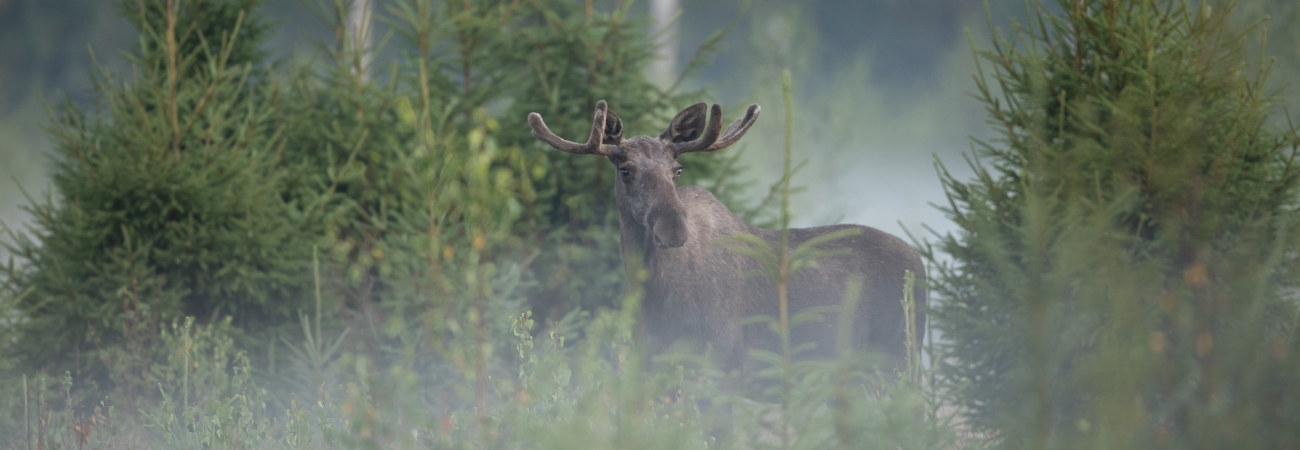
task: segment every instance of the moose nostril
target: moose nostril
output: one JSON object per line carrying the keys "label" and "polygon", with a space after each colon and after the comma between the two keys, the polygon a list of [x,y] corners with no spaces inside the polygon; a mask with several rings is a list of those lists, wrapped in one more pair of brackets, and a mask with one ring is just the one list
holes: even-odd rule
{"label": "moose nostril", "polygon": [[653,225],[653,222],[650,226],[651,234],[654,244],[658,247],[664,248],[665,247],[680,247],[681,243],[674,244],[674,240],[669,236],[665,236],[665,227]]}
{"label": "moose nostril", "polygon": [[667,243],[661,243],[661,245],[665,247],[678,248],[682,247],[685,243],[685,239],[677,239]]}

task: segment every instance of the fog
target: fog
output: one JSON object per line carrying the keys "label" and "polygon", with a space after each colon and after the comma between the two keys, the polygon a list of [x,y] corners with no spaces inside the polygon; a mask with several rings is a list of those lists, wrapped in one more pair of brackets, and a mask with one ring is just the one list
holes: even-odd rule
{"label": "fog", "polygon": [[[714,88],[727,111],[738,111],[749,101],[762,104],[764,115],[746,140],[744,160],[754,181],[747,198],[761,198],[781,174],[784,119],[780,81],[781,70],[789,69],[793,79],[794,117],[793,160],[802,166],[791,182],[801,190],[791,198],[792,225],[801,227],[837,223],[860,223],[903,236],[905,229],[919,237],[927,235],[925,226],[944,233],[953,226],[933,204],[945,199],[934,165],[939,160],[961,178],[970,171],[960,155],[970,150],[970,138],[986,136],[982,107],[971,95],[976,64],[969,42],[982,45],[988,35],[984,10],[968,2],[932,1],[914,2],[758,2],[738,20],[712,64],[702,71],[698,84]],[[691,8],[705,9],[697,2],[686,2],[682,20],[683,61],[705,37],[711,21],[693,17]]]}

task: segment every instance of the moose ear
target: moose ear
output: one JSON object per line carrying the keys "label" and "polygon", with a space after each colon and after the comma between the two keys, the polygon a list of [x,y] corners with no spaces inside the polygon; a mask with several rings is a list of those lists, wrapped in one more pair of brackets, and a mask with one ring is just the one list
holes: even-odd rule
{"label": "moose ear", "polygon": [[609,145],[621,145],[623,140],[623,128],[621,120],[615,113],[613,109],[611,108],[606,110],[605,115],[605,125],[604,136],[602,140],[602,144]]}
{"label": "moose ear", "polygon": [[679,143],[692,141],[699,137],[703,132],[706,126],[706,118],[707,105],[704,103],[698,103],[687,108],[680,112],[672,121],[666,130],[661,134],[660,139],[668,141],[672,143]]}

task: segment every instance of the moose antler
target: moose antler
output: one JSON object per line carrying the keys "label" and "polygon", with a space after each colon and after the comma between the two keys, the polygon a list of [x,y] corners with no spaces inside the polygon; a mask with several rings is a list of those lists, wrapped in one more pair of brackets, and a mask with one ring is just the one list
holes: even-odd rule
{"label": "moose antler", "polygon": [[[710,110],[708,121],[704,133],[695,139],[690,141],[671,144],[670,148],[678,155],[685,153],[701,151],[705,150],[710,146],[718,139],[721,129],[721,107],[715,103]],[[699,104],[696,108],[704,105]]]}
{"label": "moose antler", "polygon": [[711,109],[708,124],[703,135],[692,141],[672,145],[673,149],[678,155],[690,152],[709,152],[726,148],[739,140],[755,122],[762,108],[755,104],[746,109],[746,114],[729,125],[725,132],[721,132],[721,107],[715,103]]}
{"label": "moose antler", "polygon": [[733,144],[743,137],[748,130],[755,122],[761,110],[760,106],[756,104],[752,104],[746,109],[746,114],[729,125],[720,138],[706,149],[703,151],[714,151],[725,148]]}
{"label": "moose antler", "polygon": [[540,115],[535,112],[528,113],[528,121],[533,137],[546,143],[561,151],[574,154],[592,154],[610,156],[612,146],[605,144],[606,119],[608,108],[607,103],[603,100],[599,100],[596,105],[590,136],[586,143],[581,144],[563,139],[554,134],[547,126]]}

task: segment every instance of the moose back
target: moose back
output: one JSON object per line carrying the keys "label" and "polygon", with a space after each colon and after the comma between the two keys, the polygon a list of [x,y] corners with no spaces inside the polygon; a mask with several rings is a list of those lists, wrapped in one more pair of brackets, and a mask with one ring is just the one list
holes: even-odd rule
{"label": "moose back", "polygon": [[[747,232],[767,242],[770,248],[779,248],[780,232],[751,226],[732,213],[709,192],[697,186],[676,186],[682,168],[677,159],[684,153],[717,151],[735,143],[751,128],[761,111],[758,105],[750,105],[744,116],[722,130],[720,106],[714,104],[706,119],[706,104],[700,103],[682,110],[658,137],[638,136],[624,139],[622,122],[603,100],[597,103],[590,134],[585,143],[577,143],[555,136],[536,112],[527,116],[533,137],[567,153],[604,156],[616,170],[615,197],[620,215],[621,255],[625,265],[639,265],[650,272],[644,283],[643,328],[648,347],[655,352],[680,339],[711,347],[715,359],[725,368],[748,368],[747,348],[780,351],[779,339],[767,325],[745,320],[757,316],[778,317],[777,286],[757,261],[739,252],[725,237]],[[905,270],[916,274],[914,297],[917,306],[916,343],[922,342],[925,310],[924,269],[918,253],[902,239],[874,228],[857,225],[830,226],[789,230],[788,245],[792,249],[815,237],[843,230],[845,235],[821,245],[836,250],[793,275],[788,286],[789,312],[793,315],[806,308],[840,305],[852,279],[862,282],[852,329],[854,347],[885,357],[881,369],[897,370],[906,355],[906,319],[902,304]],[[827,357],[835,352],[836,317],[803,323],[791,328],[791,345],[813,343],[812,355]]]}

